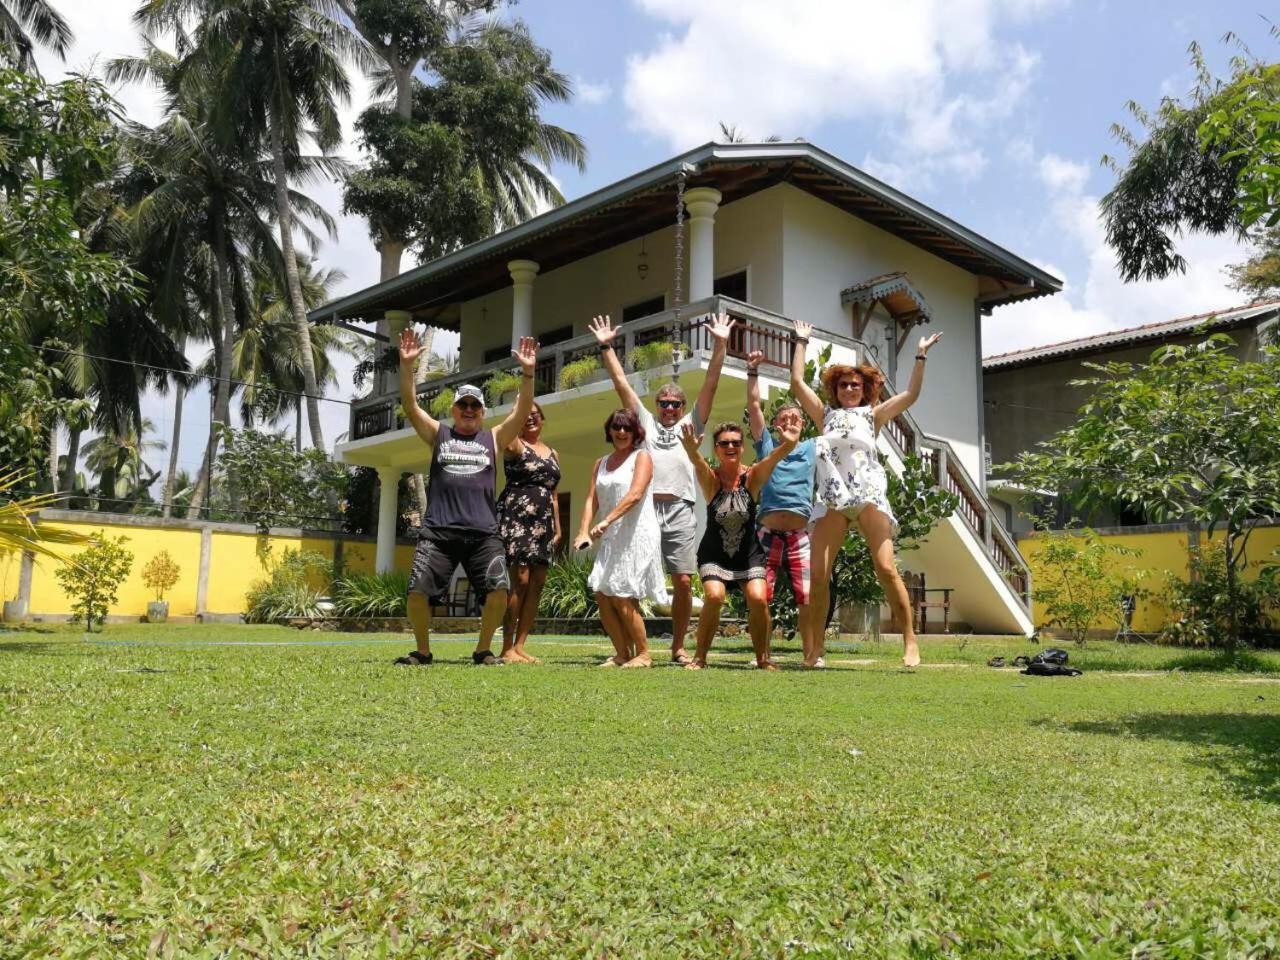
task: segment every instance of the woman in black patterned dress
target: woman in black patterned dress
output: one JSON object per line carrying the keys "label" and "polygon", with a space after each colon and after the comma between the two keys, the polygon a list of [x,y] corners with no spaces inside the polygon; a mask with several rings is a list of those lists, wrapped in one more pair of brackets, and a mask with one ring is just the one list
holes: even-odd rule
{"label": "woman in black patterned dress", "polygon": [[504,449],[505,487],[497,503],[499,534],[505,544],[511,584],[503,630],[503,647],[501,657],[506,663],[537,663],[538,659],[526,653],[525,646],[532,629],[552,552],[561,540],[561,524],[556,489],[562,476],[556,451],[540,441],[545,416],[536,401],[520,436]]}

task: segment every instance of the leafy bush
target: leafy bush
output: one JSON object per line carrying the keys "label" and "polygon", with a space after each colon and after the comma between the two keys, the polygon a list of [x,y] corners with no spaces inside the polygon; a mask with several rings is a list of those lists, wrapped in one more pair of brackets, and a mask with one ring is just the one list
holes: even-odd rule
{"label": "leafy bush", "polygon": [[180,574],[180,568],[172,558],[167,550],[160,550],[143,568],[141,572],[144,585],[155,592],[155,600],[163,601],[165,592],[171,589],[178,581]]}
{"label": "leafy bush", "polygon": [[277,525],[307,526],[326,519],[318,513],[328,513],[327,501],[337,502],[346,489],[348,469],[343,465],[333,462],[324,451],[311,448],[297,452],[291,440],[253,430],[225,429],[226,446],[218,461],[227,478],[216,505],[236,519],[247,517],[263,533]]}
{"label": "leafy bush", "polygon": [[428,413],[437,420],[444,419],[450,416],[452,406],[456,397],[455,391],[451,388],[446,387],[428,402]]}
{"label": "leafy bush", "polygon": [[600,363],[599,358],[593,355],[587,355],[564,365],[561,371],[558,384],[560,390],[568,390],[582,386],[590,376],[600,369]]}
{"label": "leafy bush", "polygon": [[317,552],[286,549],[278,562],[273,564],[268,579],[256,581],[246,594],[245,621],[251,623],[268,623],[303,617],[318,617],[324,614],[321,604],[328,589],[331,567],[330,560]]}
{"label": "leafy bush", "polygon": [[519,391],[523,375],[518,371],[496,372],[485,384],[484,389],[489,406],[500,406],[504,394]]}
{"label": "leafy bush", "polygon": [[116,602],[119,585],[126,579],[132,567],[133,555],[123,546],[130,538],[123,536],[116,538],[107,537],[102,530],[93,538],[95,542],[66,564],[54,572],[64,589],[73,597],[72,609],[77,619],[83,622],[90,633],[96,624],[101,625],[105,620],[109,607]]}
{"label": "leafy bush", "polygon": [[1203,646],[1229,646],[1233,612],[1241,641],[1255,641],[1280,627],[1280,578],[1274,563],[1253,564],[1259,568],[1259,577],[1252,581],[1238,580],[1233,591],[1228,586],[1226,543],[1219,539],[1193,554],[1190,565],[1190,579],[1185,581],[1169,573],[1165,595],[1166,604],[1178,617],[1159,634],[1161,641],[1169,644]]}
{"label": "leafy bush", "polygon": [[1072,641],[1083,644],[1089,629],[1104,625],[1120,628],[1124,618],[1122,604],[1126,596],[1140,597],[1146,594],[1139,584],[1143,573],[1116,569],[1118,560],[1140,556],[1141,551],[1105,540],[1090,528],[1076,530],[1043,531],[1037,537],[1044,545],[1031,560],[1034,588],[1033,599],[1044,608],[1044,622],[1039,626],[1047,628],[1060,627]]}
{"label": "leafy bush", "polygon": [[[645,344],[633,347],[627,357],[628,364],[633,371],[641,371],[656,368],[672,363],[673,355],[672,344],[668,341],[654,341]],[[678,344],[677,350],[681,360],[689,355],[689,348],[683,344]]]}
{"label": "leafy bush", "polygon": [[335,612],[349,617],[404,617],[407,611],[408,574],[400,570],[387,573],[350,573],[335,582],[333,600]]}
{"label": "leafy bush", "polygon": [[545,616],[560,618],[580,618],[597,617],[599,612],[594,596],[587,584],[593,561],[589,554],[575,551],[564,555],[550,564],[540,603],[540,613]]}

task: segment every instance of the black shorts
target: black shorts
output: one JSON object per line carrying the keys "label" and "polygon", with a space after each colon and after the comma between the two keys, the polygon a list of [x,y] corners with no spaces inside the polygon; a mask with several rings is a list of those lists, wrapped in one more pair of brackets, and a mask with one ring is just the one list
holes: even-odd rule
{"label": "black shorts", "polygon": [[504,546],[497,534],[469,531],[421,529],[412,564],[407,591],[424,594],[432,604],[439,604],[446,598],[454,571],[460,564],[479,601],[482,605],[490,592],[510,589]]}

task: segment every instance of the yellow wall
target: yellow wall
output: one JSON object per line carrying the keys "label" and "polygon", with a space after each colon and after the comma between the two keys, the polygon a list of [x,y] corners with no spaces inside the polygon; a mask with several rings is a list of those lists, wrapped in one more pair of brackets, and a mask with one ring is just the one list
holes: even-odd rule
{"label": "yellow wall", "polygon": [[[127,536],[125,547],[134,555],[130,574],[117,593],[117,602],[108,613],[112,616],[142,616],[155,594],[143,585],[142,569],[160,550],[166,550],[181,569],[177,585],[166,593],[171,617],[190,617],[196,614],[202,531],[177,520],[173,526],[161,525],[158,520],[141,525],[110,522],[108,517],[94,516],[81,520],[39,520],[40,525],[87,535],[101,532],[110,537]],[[336,540],[322,535],[271,535],[263,538],[246,529],[213,526],[211,536],[210,567],[207,582],[206,613],[236,614],[244,611],[246,593],[254,581],[265,576],[270,557],[279,557],[285,549],[308,549],[333,560]],[[72,605],[53,572],[60,565],[51,559],[37,558],[34,565],[28,611],[31,616],[69,614]],[[372,542],[346,540],[343,545],[343,565],[346,570],[370,573],[374,568],[375,546]],[[16,554],[0,554],[0,599],[16,599],[19,588],[20,555]],[[397,544],[396,569],[408,570],[414,547],[409,544]],[[86,548],[77,544],[56,547],[61,554],[70,558]]]}
{"label": "yellow wall", "polygon": [[[1188,533],[1184,530],[1177,531],[1101,533],[1106,542],[1142,551],[1139,556],[1118,559],[1116,570],[1146,571],[1143,586],[1155,595],[1138,603],[1133,620],[1133,630],[1145,633],[1158,631],[1170,621],[1170,613],[1161,598],[1167,583],[1167,572],[1185,580],[1188,575]],[[1256,528],[1250,539],[1246,556],[1252,564],[1268,559],[1280,545],[1280,525]],[[1033,535],[1019,540],[1018,546],[1035,574],[1037,569],[1037,556],[1044,543]],[[1045,621],[1044,611],[1040,604],[1033,604],[1033,616],[1037,626]],[[1253,566],[1246,571],[1246,579],[1257,577],[1257,567]],[[1098,630],[1109,629],[1109,624],[1094,624]],[[1212,540],[1221,540],[1221,532],[1216,532]],[[1202,535],[1200,540],[1203,545],[1210,539]]]}

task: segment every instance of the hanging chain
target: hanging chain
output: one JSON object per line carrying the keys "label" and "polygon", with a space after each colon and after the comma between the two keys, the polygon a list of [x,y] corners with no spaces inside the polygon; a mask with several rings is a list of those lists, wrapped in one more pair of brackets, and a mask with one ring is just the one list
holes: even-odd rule
{"label": "hanging chain", "polygon": [[672,370],[673,381],[678,375],[682,344],[681,337],[681,324],[679,309],[683,304],[683,294],[682,285],[684,242],[684,195],[686,184],[686,174],[682,169],[677,175],[677,189],[676,218],[674,240],[674,278],[673,307],[676,312],[671,328]]}

